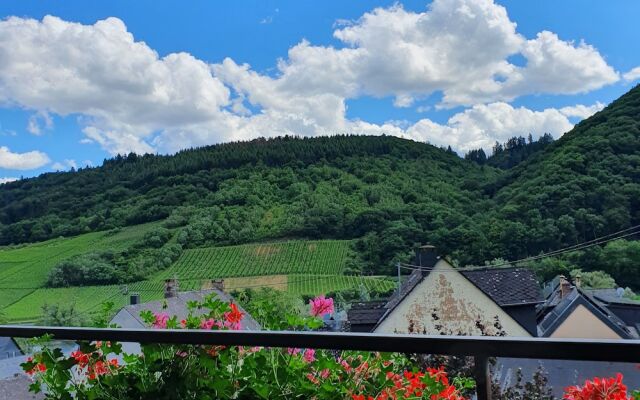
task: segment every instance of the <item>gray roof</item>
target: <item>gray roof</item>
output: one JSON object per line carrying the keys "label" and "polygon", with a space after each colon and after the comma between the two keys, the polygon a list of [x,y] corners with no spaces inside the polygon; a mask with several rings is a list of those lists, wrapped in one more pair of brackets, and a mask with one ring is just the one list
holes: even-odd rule
{"label": "gray roof", "polygon": [[[208,296],[213,295],[220,300],[228,303],[233,301],[233,298],[225,292],[215,289],[185,292],[179,292],[176,296],[162,300],[126,306],[121,309],[112,320],[112,322],[123,328],[132,328],[139,329],[148,327],[146,323],[140,318],[140,312],[146,310],[156,313],[164,312],[171,316],[176,316],[178,320],[188,317],[189,311],[187,304],[192,301],[203,302]],[[241,329],[246,330],[260,330],[260,325],[244,310],[240,306],[238,307],[246,314],[241,322]],[[205,314],[208,310],[195,310],[193,314]]]}
{"label": "gray roof", "polygon": [[579,305],[583,305],[599,319],[623,338],[634,338],[638,335],[635,329],[627,326],[625,322],[608,309],[605,304],[599,301],[582,289],[573,286],[568,294],[563,297],[560,296],[559,284],[559,280],[555,279],[545,288],[545,293],[547,297],[546,301],[538,307],[538,336],[543,337],[549,337],[557,328]]}
{"label": "gray roof", "polygon": [[492,377],[503,389],[515,385],[516,381],[516,370],[521,369],[524,382],[530,381],[538,368],[542,367],[544,374],[548,379],[547,384],[552,390],[552,394],[561,400],[565,386],[583,385],[586,379],[591,379],[595,377],[615,377],[616,373],[622,373],[624,377],[624,383],[630,388],[640,388],[640,376],[635,363],[603,362],[563,360],[517,359],[511,358],[498,358],[496,364],[492,369]]}
{"label": "gray roof", "polygon": [[[596,299],[602,302],[609,304],[624,304],[631,305],[640,306],[640,301],[634,300],[619,295],[619,290],[615,288],[609,288],[607,289],[585,289],[583,291],[592,296]],[[624,290],[621,291],[624,292]]]}
{"label": "gray roof", "polygon": [[533,271],[525,268],[493,268],[489,267],[484,269],[461,271],[464,276],[493,300],[501,307],[536,303],[540,303],[544,301],[542,294],[540,285]]}
{"label": "gray roof", "polygon": [[39,399],[44,399],[44,395],[42,393],[36,394],[29,392],[29,386],[32,382],[30,378],[23,374],[19,374],[5,379],[0,379],[0,399],[22,400]]}
{"label": "gray roof", "polygon": [[17,356],[23,354],[21,350],[13,339],[8,337],[0,337],[0,359],[3,359]]}
{"label": "gray roof", "polygon": [[375,325],[386,311],[385,307],[386,301],[370,301],[368,302],[353,303],[348,312],[348,319],[351,324],[356,325]]}

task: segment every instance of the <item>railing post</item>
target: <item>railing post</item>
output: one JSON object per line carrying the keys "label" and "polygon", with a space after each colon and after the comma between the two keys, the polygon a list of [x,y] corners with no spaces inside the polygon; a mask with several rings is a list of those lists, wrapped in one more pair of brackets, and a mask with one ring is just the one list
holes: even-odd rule
{"label": "railing post", "polygon": [[491,379],[489,367],[489,362],[488,357],[484,356],[474,356],[474,376],[476,383],[476,388],[477,400],[491,400]]}

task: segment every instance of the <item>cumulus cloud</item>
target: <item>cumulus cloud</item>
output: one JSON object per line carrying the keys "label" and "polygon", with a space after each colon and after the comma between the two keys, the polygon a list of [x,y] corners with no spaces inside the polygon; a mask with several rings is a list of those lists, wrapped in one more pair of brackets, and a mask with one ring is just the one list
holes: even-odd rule
{"label": "cumulus cloud", "polygon": [[16,170],[29,170],[39,168],[50,162],[49,158],[45,153],[38,151],[33,151],[22,153],[17,153],[11,152],[9,148],[5,146],[0,146],[0,168]]}
{"label": "cumulus cloud", "polygon": [[[229,104],[229,89],[211,74],[207,64],[186,53],[174,53],[161,57],[143,42],[136,42],[121,20],[109,17],[90,26],[69,22],[47,15],[42,21],[13,17],[0,21],[0,50],[4,59],[0,66],[0,100],[38,111],[44,116],[44,111],[61,115],[82,114],[86,136],[112,153],[134,151],[151,153],[154,149],[147,139],[154,133],[188,129],[189,125],[208,123],[212,129],[226,116],[223,107]],[[33,122],[31,131],[36,133],[41,131]]]}
{"label": "cumulus cloud", "polygon": [[640,66],[639,66],[632,69],[623,75],[623,78],[627,81],[634,81],[640,79]]}
{"label": "cumulus cloud", "polygon": [[580,105],[564,107],[559,110],[562,114],[568,117],[573,117],[583,119],[587,118],[604,108],[606,105],[600,102],[596,102],[596,103],[590,106]]}
{"label": "cumulus cloud", "polygon": [[[111,153],[171,152],[188,147],[224,141],[289,134],[310,136],[335,133],[392,134],[465,148],[486,145],[506,135],[551,130],[558,135],[571,126],[568,117],[580,118],[591,112],[589,108],[535,111],[512,107],[505,103],[519,96],[535,93],[571,94],[592,90],[620,79],[594,46],[562,40],[552,32],[541,32],[533,39],[518,33],[505,8],[489,0],[435,0],[422,12],[407,11],[399,5],[371,10],[355,21],[340,21],[333,33],[340,46],[316,46],[304,39],[289,49],[287,57],[278,61],[275,74],[264,74],[230,58],[211,65],[184,52],[160,56],[144,42],[136,41],[121,19],[109,18],[88,26],[51,16],[38,20],[13,17],[0,21],[0,102],[34,111],[27,130],[38,135],[53,125],[51,116],[77,114],[84,134],[83,143],[94,143]],[[412,107],[435,92],[443,95],[438,107],[471,106],[442,125],[425,118],[415,124],[394,122],[378,124],[346,118],[346,101],[364,96],[393,97],[395,107]],[[525,65],[515,65],[508,60],[516,54],[525,58]],[[510,118],[516,115],[517,119],[488,122],[488,118]],[[516,126],[519,117],[529,125]],[[419,105],[418,112],[428,111],[427,106]]]}
{"label": "cumulus cloud", "polygon": [[580,105],[572,109],[560,110],[551,108],[540,111],[535,111],[522,107],[516,108],[509,104],[502,102],[496,102],[485,105],[478,105],[454,115],[444,124],[439,124],[427,119],[421,120],[406,130],[406,135],[414,140],[427,141],[435,145],[444,146],[450,145],[454,148],[464,152],[472,149],[483,148],[488,151],[496,141],[503,142],[514,136],[524,136],[531,134],[535,138],[548,132],[557,138],[574,126],[567,117],[574,116],[578,113],[596,110],[601,104],[588,107]]}
{"label": "cumulus cloud", "polygon": [[19,178],[11,177],[0,177],[0,184],[8,183],[11,182],[19,180],[17,179]]}

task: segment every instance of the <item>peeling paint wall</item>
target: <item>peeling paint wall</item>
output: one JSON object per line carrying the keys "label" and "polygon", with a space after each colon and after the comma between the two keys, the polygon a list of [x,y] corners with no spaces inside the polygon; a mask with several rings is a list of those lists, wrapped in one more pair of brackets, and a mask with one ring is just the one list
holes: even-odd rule
{"label": "peeling paint wall", "polygon": [[530,334],[491,299],[444,260],[439,260],[433,271],[419,284],[405,298],[382,322],[375,331],[379,333],[415,333],[438,334],[444,332],[450,334],[479,335],[483,333],[493,335],[503,332],[508,336],[530,337]]}

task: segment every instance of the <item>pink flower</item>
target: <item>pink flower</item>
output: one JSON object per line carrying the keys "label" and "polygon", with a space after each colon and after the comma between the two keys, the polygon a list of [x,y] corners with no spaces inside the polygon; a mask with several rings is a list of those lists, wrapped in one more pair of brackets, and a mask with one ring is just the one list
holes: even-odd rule
{"label": "pink flower", "polygon": [[320,377],[323,379],[327,379],[330,375],[330,370],[328,369],[323,369],[320,373]]}
{"label": "pink flower", "polygon": [[310,306],[311,310],[310,311],[311,315],[318,317],[321,317],[327,314],[330,314],[334,312],[334,302],[332,298],[325,298],[324,296],[320,296],[310,301]]}
{"label": "pink flower", "polygon": [[155,328],[164,329],[167,327],[167,322],[169,319],[169,315],[166,313],[159,313],[155,315],[155,320],[153,324],[151,325]]}
{"label": "pink flower", "polygon": [[299,348],[287,348],[287,353],[290,355],[296,355],[300,353],[301,351],[301,349]]}
{"label": "pink flower", "polygon": [[251,353],[256,353],[262,350],[264,348],[261,346],[253,346],[255,347],[251,347],[249,351]]}
{"label": "pink flower", "polygon": [[200,328],[202,329],[209,330],[213,329],[214,326],[220,328],[222,327],[222,323],[213,319],[214,318],[208,318],[210,319],[203,320],[201,323]]}
{"label": "pink flower", "polygon": [[313,349],[306,349],[303,355],[303,358],[305,362],[310,363],[316,360],[315,355],[315,350]]}

